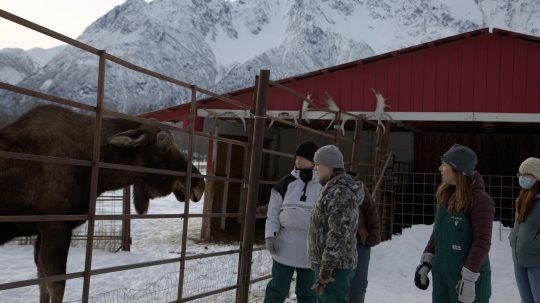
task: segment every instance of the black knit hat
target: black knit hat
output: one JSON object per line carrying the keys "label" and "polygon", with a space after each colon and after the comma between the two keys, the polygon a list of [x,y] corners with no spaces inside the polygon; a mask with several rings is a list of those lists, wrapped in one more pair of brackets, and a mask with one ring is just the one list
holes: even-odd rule
{"label": "black knit hat", "polygon": [[318,148],[316,144],[312,141],[306,141],[298,146],[295,153],[295,157],[298,156],[302,157],[312,162],[313,162],[313,159],[314,155]]}
{"label": "black knit hat", "polygon": [[477,156],[475,152],[471,149],[465,146],[458,144],[454,144],[441,158],[441,160],[453,167],[456,170],[462,173],[467,176],[471,177],[477,162]]}

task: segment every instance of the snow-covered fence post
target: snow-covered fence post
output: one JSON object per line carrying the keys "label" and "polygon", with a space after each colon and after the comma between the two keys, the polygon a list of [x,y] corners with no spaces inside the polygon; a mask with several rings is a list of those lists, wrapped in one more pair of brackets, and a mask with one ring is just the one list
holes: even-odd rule
{"label": "snow-covered fence post", "polygon": [[248,190],[246,207],[244,213],[244,217],[243,234],[240,251],[240,270],[238,274],[238,286],[236,300],[237,303],[247,303],[249,294],[251,263],[255,230],[256,209],[258,198],[260,176],[262,152],[265,128],[266,106],[269,81],[269,70],[261,70],[257,90],[257,94],[255,107],[254,124],[251,143],[251,151]]}

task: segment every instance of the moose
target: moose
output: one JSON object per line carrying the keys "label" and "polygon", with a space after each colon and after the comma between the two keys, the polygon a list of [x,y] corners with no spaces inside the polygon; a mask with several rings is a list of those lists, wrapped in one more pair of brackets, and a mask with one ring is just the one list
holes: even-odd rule
{"label": "moose", "polygon": [[[62,164],[18,159],[5,156],[0,158],[0,216],[55,215],[75,215],[88,214],[91,190],[91,170],[89,166]],[[46,105],[33,108],[13,122],[0,129],[0,151],[92,161],[94,136],[96,129],[96,119],[56,105]],[[103,118],[100,145],[100,162],[186,172],[188,164],[169,131],[160,126],[158,122],[141,123],[119,118]],[[165,196],[172,192],[178,201],[200,201],[205,189],[205,183],[196,167],[192,166],[192,173],[200,175],[192,178],[191,187],[186,189],[186,176],[146,173],[107,168],[98,168],[97,194],[133,185],[133,201],[136,211],[142,214],[147,212],[150,199]],[[34,247],[34,260],[37,267],[37,275],[41,278],[66,273],[66,265],[72,230],[85,221],[71,221],[35,222],[0,222],[0,246],[16,237],[37,235]],[[40,283],[40,303],[63,302],[65,281]]]}

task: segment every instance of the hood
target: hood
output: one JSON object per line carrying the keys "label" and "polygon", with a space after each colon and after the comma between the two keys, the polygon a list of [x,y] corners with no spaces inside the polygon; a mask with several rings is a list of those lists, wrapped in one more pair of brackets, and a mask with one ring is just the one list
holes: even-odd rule
{"label": "hood", "polygon": [[363,185],[361,181],[358,181],[348,174],[342,174],[335,177],[329,181],[326,185],[328,187],[336,185],[344,186],[350,189],[356,196],[360,201],[363,199],[364,194],[363,189]]}
{"label": "hood", "polygon": [[473,173],[472,180],[472,187],[473,191],[476,190],[480,190],[485,191],[485,183],[482,176],[481,175],[478,171],[474,171]]}

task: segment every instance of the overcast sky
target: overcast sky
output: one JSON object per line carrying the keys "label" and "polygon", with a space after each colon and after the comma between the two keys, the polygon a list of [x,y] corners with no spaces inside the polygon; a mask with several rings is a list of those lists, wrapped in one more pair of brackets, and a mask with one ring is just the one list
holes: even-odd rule
{"label": "overcast sky", "polygon": [[[124,2],[126,0],[0,0],[0,9],[42,26],[46,27],[69,37],[75,39],[82,33],[87,26],[116,6]],[[26,28],[4,18],[0,17],[0,48],[13,47],[28,49],[35,47],[48,48],[63,44],[63,42]]]}

